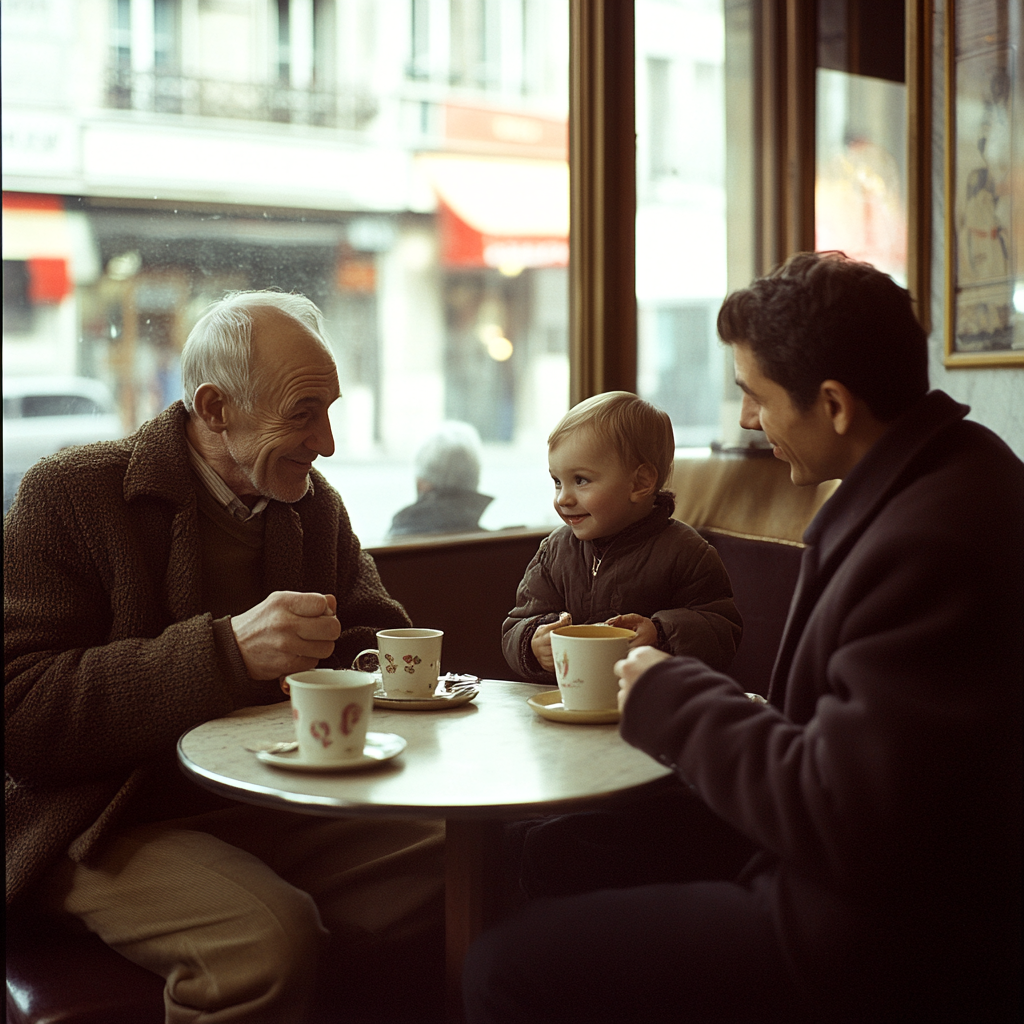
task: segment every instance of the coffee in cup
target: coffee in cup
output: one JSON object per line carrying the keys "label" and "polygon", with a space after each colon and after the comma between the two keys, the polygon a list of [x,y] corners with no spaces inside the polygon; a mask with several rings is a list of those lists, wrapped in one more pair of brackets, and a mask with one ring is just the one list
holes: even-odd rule
{"label": "coffee in cup", "polygon": [[590,625],[572,625],[555,628],[550,634],[555,667],[555,673],[565,710],[592,711],[612,710],[617,707],[619,681],[614,671],[615,663],[628,655],[629,645],[637,634],[632,630],[600,624]]}

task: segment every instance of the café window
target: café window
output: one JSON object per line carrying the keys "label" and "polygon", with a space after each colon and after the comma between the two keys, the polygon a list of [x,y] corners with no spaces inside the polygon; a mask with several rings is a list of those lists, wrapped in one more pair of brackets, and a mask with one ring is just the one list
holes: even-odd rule
{"label": "caf\u00e9 window", "polygon": [[[460,420],[474,427],[483,444],[480,491],[494,498],[480,519],[483,526],[556,525],[546,467],[546,435],[568,407],[568,0],[418,0],[388,5],[355,0],[274,0],[249,4],[197,4],[166,0],[69,1],[67,23],[40,15],[65,9],[55,0],[5,9],[5,38],[4,348],[4,377],[49,373],[100,380],[115,397],[123,433],[132,431],[181,396],[180,351],[202,308],[229,290],[272,288],[305,293],[324,309],[344,395],[331,411],[338,451],[316,465],[341,492],[363,544],[380,543],[395,512],[416,500],[413,457],[421,443],[447,420]],[[52,112],[38,116],[34,100],[55,79],[66,83]],[[72,96],[94,96],[95,104],[72,104]]]}
{"label": "caf\u00e9 window", "polygon": [[731,45],[732,76],[742,84],[733,90],[749,108],[753,65],[748,31],[751,4],[727,4],[719,0],[635,0],[637,164],[636,263],[638,392],[670,413],[678,447],[705,447],[720,439],[721,407],[729,367],[716,333],[715,317],[728,288],[730,262],[743,263],[744,253],[730,252],[727,245],[730,190],[752,192],[750,181],[726,180],[726,132],[732,123],[732,145],[751,148],[736,114],[736,100],[726,108],[726,44]]}

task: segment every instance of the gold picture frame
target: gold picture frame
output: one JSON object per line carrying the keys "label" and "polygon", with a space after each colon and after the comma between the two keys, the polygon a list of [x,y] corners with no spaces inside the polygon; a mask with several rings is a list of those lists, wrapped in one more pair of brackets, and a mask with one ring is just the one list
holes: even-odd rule
{"label": "gold picture frame", "polygon": [[1022,18],[1012,10],[1015,0],[946,0],[945,36],[946,244],[946,334],[945,365],[951,367],[1024,366],[1024,126],[1024,88],[1020,68]]}

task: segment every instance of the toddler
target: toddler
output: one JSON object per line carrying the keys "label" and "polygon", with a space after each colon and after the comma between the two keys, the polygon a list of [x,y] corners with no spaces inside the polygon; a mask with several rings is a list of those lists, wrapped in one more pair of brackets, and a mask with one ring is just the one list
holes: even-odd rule
{"label": "toddler", "polygon": [[693,655],[719,671],[729,667],[741,635],[742,621],[733,601],[730,580],[714,548],[687,525],[672,519],[674,496],[663,489],[670,474],[674,455],[674,439],[669,415],[629,392],[609,392],[586,400],[570,410],[549,436],[549,470],[555,486],[554,507],[566,525],[543,540],[518,589],[516,604],[503,624],[503,651],[509,666],[524,680],[553,684],[555,679],[550,634],[558,625],[604,623],[637,631],[632,646],[651,645],[674,655]]}

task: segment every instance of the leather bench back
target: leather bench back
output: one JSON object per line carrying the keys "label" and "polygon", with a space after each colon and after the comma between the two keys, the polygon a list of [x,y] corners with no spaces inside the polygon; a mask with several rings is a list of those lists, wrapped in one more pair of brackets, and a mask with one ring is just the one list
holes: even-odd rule
{"label": "leather bench back", "polygon": [[734,598],[744,621],[743,637],[729,673],[748,691],[766,694],[771,672],[798,575],[803,546],[801,536],[818,510],[839,484],[837,480],[813,487],[796,487],[790,480],[788,465],[769,456],[713,455],[709,458],[676,460],[672,486],[676,494],[675,517],[691,525],[715,546],[732,580]]}

